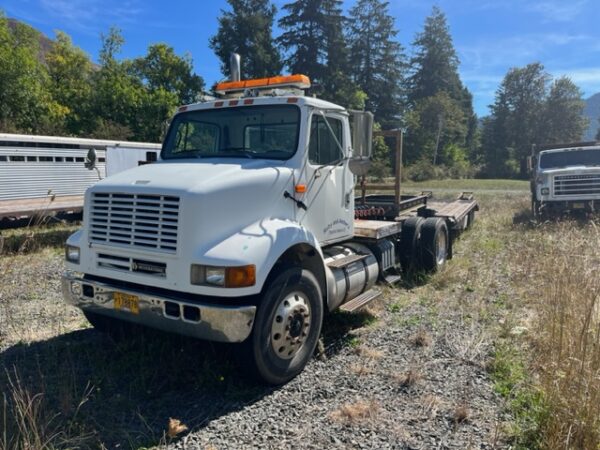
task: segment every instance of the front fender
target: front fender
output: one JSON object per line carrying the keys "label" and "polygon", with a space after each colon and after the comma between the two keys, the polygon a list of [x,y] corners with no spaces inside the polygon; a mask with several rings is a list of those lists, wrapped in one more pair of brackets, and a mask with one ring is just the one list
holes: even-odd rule
{"label": "front fender", "polygon": [[225,291],[236,291],[236,295],[251,295],[260,293],[271,270],[280,257],[291,247],[298,244],[307,244],[314,248],[322,256],[321,250],[317,240],[311,232],[296,222],[290,220],[274,219],[264,219],[247,227],[215,245],[198,258],[205,264],[220,266],[229,266],[253,264],[256,266],[256,285],[248,288],[232,289]]}

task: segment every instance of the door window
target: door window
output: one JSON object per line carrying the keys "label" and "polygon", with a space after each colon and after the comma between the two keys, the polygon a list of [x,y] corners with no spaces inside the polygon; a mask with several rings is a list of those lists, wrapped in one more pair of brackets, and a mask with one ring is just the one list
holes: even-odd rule
{"label": "door window", "polygon": [[[326,123],[324,117],[317,115],[313,115],[311,122],[311,126],[309,146],[309,162],[316,165],[326,165],[338,161],[342,158],[341,152],[336,141],[343,145],[343,128],[341,120],[328,117]],[[330,131],[327,122],[331,128]]]}

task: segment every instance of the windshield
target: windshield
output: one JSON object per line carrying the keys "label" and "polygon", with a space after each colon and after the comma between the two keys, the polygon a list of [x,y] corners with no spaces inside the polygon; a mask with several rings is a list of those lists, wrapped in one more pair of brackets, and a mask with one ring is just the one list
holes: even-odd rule
{"label": "windshield", "polygon": [[296,105],[275,105],[273,106],[252,106],[192,111],[176,115],[169,130],[161,155],[162,159],[214,157],[238,157],[288,160],[295,152],[298,143],[300,110]]}
{"label": "windshield", "polygon": [[541,154],[540,159],[540,168],[544,169],[561,168],[571,166],[589,166],[600,165],[600,149],[596,148],[596,149],[556,152]]}

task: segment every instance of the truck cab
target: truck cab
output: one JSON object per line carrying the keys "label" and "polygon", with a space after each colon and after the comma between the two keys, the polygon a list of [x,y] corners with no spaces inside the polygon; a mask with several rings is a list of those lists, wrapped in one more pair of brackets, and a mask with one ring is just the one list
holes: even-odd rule
{"label": "truck cab", "polygon": [[545,147],[532,157],[532,175],[531,180],[532,202],[532,210],[535,216],[552,215],[568,212],[595,212],[600,202],[600,144],[593,142],[588,143],[567,144]]}
{"label": "truck cab", "polygon": [[[282,384],[299,373],[308,362],[318,344],[324,313],[338,309],[354,311],[380,295],[375,286],[376,280],[398,281],[400,270],[419,266],[435,271],[451,256],[452,240],[472,222],[477,205],[469,196],[433,209],[424,195],[391,199],[379,195],[355,208],[355,176],[365,174],[370,160],[373,119],[372,113],[351,111],[327,101],[302,95],[311,82],[303,74],[257,80],[234,80],[216,85],[221,98],[182,107],[174,115],[162,147],[160,161],[123,172],[103,180],[86,190],[83,227],[67,239],[66,272],[61,282],[65,300],[81,309],[94,328],[110,333],[127,322],[212,341],[239,343],[243,367],[268,384]],[[375,220],[355,220],[357,215]]]}

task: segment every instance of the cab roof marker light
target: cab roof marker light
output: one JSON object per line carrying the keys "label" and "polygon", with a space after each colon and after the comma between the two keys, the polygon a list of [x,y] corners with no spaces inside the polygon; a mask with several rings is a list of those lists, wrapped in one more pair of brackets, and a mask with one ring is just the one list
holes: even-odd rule
{"label": "cab roof marker light", "polygon": [[275,88],[292,87],[300,89],[308,89],[311,85],[310,80],[307,76],[299,74],[294,75],[270,77],[270,78],[253,79],[249,80],[233,81],[218,83],[215,89],[216,92],[220,94],[224,94],[232,92],[240,92],[247,89],[266,88]]}

